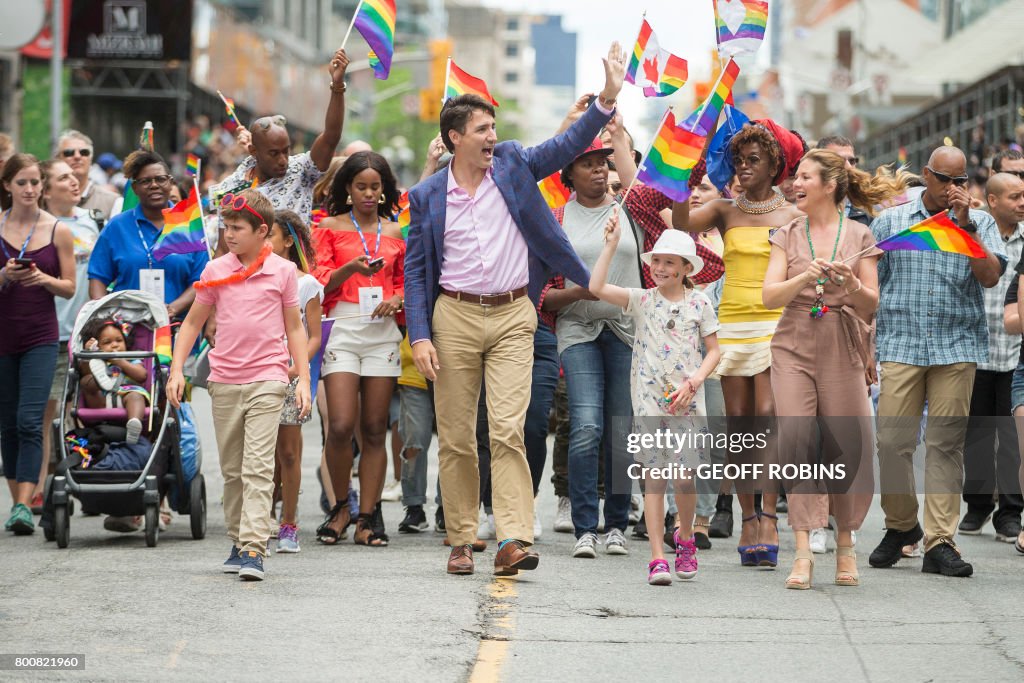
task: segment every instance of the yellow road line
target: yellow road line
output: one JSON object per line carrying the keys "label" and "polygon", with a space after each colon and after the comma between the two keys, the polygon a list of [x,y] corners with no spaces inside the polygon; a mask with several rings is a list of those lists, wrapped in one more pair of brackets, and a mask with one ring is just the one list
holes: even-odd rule
{"label": "yellow road line", "polygon": [[469,679],[470,683],[493,683],[501,680],[501,670],[508,653],[510,642],[516,624],[513,610],[517,593],[515,580],[494,578],[488,588],[489,594],[489,602],[477,655]]}

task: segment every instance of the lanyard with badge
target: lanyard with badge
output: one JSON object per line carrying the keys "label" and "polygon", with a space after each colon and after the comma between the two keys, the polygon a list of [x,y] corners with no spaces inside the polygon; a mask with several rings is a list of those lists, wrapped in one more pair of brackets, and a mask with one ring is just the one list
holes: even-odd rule
{"label": "lanyard with badge", "polygon": [[[372,314],[383,300],[383,288],[379,286],[373,286],[373,276],[372,273],[369,277],[371,287],[360,287],[358,291],[360,318],[360,323],[384,323],[384,318],[373,318]],[[380,247],[382,235],[382,222],[379,216],[377,229],[375,249],[371,257],[367,243],[352,210],[350,217],[362,244],[363,249],[369,264],[376,260]]]}
{"label": "lanyard with badge", "polygon": [[137,221],[137,226],[138,235],[146,255],[148,264],[148,268],[139,269],[139,289],[153,295],[161,302],[165,302],[165,273],[163,269],[154,268],[154,259],[153,252],[155,248],[155,243],[152,245],[147,242]]}

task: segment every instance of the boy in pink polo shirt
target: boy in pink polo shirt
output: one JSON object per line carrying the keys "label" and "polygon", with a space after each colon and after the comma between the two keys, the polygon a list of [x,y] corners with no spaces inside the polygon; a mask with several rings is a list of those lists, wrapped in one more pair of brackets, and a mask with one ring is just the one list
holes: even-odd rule
{"label": "boy in pink polo shirt", "polygon": [[[307,340],[298,304],[295,264],[272,253],[266,238],[275,215],[269,200],[255,190],[244,190],[236,195],[225,195],[221,203],[222,234],[230,252],[208,263],[196,287],[196,299],[178,333],[167,389],[168,400],[177,407],[184,387],[183,364],[215,305],[217,322],[216,346],[210,352],[209,390],[224,483],[224,511],[232,548],[223,570],[246,580],[262,580],[271,518],[275,451],[280,414],[289,382],[289,357],[305,358]],[[303,418],[311,409],[309,364],[297,363],[296,404]]]}

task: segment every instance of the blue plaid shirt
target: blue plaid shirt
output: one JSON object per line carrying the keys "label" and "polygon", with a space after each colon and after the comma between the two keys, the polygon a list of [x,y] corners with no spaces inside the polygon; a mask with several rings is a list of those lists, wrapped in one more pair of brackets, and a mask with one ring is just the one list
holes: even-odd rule
{"label": "blue plaid shirt", "polygon": [[[982,363],[988,359],[988,338],[983,289],[971,271],[968,257],[948,253],[898,250],[884,253],[879,262],[878,269],[880,302],[877,317],[877,360],[927,367],[967,362]],[[931,214],[925,209],[922,197],[909,203],[886,210],[873,221],[871,227],[875,240],[879,241],[929,218]],[[998,257],[1005,269],[1006,259],[998,230],[991,216],[983,211],[970,210],[970,217],[978,227],[978,233],[987,249]]]}

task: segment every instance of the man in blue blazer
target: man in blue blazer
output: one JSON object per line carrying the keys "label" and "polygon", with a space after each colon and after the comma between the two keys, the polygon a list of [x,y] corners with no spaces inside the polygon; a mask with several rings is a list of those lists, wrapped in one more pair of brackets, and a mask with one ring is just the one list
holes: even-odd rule
{"label": "man in blue blazer", "polygon": [[495,574],[510,575],[538,566],[538,553],[528,550],[533,541],[533,491],[524,445],[524,419],[530,398],[534,332],[537,324],[536,302],[552,271],[578,282],[589,282],[589,275],[541,195],[536,183],[569,164],[599,133],[612,114],[625,72],[625,57],[618,43],[613,44],[605,61],[606,83],[597,101],[568,131],[531,149],[513,141],[497,143],[494,108],[482,98],[467,94],[447,101],[439,118],[442,140],[454,156],[447,171],[437,173],[409,190],[411,217],[405,266],[405,311],[417,370],[434,383],[440,451],[440,477],[447,533],[452,548],[446,571],[453,574],[471,574],[474,570],[471,544],[476,540],[479,503],[479,475],[475,434],[477,405],[482,379],[488,388],[486,399],[491,442],[493,507],[499,548],[495,558]]}

